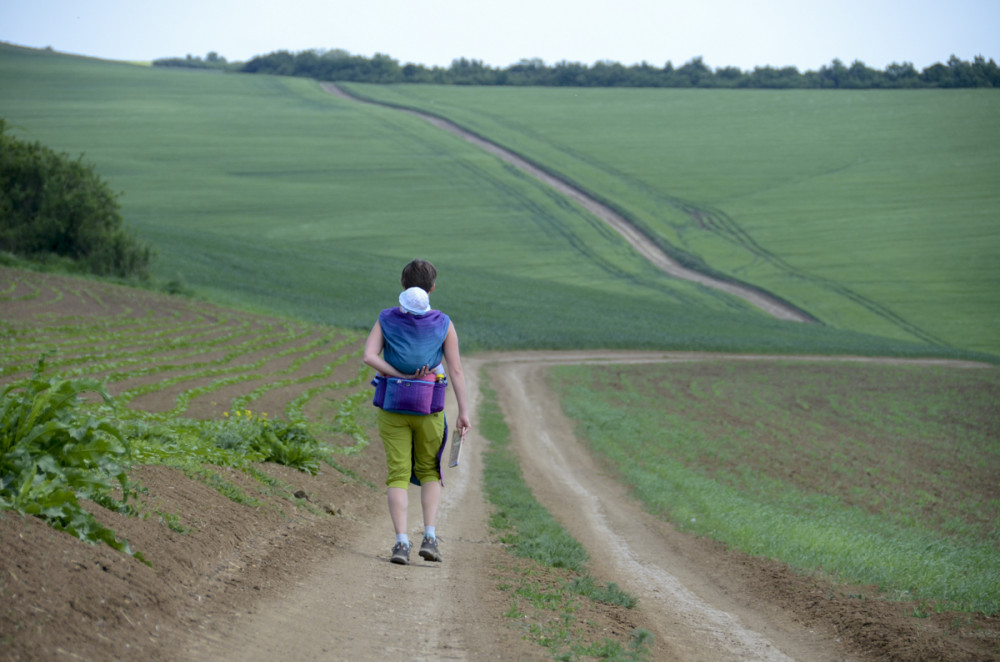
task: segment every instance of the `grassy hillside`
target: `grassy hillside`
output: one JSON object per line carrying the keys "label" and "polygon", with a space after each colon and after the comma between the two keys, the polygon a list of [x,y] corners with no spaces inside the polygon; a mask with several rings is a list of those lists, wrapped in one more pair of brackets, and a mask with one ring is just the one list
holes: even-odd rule
{"label": "grassy hillside", "polygon": [[368,328],[378,309],[394,303],[401,266],[416,255],[433,260],[442,272],[433,303],[456,318],[467,348],[594,346],[769,351],[948,354],[945,347],[854,333],[829,327],[778,323],[738,301],[662,276],[594,218],[520,173],[416,118],[331,97],[310,80],[155,69],[0,46],[0,112],[21,135],[92,161],[123,197],[126,220],[159,251],[152,271],[162,279],[181,278],[196,291],[215,300],[354,329]]}
{"label": "grassy hillside", "polygon": [[704,259],[711,268],[764,287],[835,326],[992,352],[1000,352],[1000,274],[993,257],[1000,252],[1000,94],[993,90],[877,91],[632,90],[348,85],[365,96],[428,110],[449,118],[531,158],[607,200],[669,244]]}

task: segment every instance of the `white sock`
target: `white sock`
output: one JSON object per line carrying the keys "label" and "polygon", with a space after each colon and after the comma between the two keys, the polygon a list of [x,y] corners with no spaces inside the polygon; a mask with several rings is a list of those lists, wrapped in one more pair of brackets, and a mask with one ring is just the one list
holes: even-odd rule
{"label": "white sock", "polygon": [[436,538],[435,531],[435,526],[425,526],[425,536],[434,539]]}
{"label": "white sock", "polygon": [[401,534],[396,534],[396,542],[398,543],[402,542],[408,546],[410,545],[408,538],[408,534],[404,533],[399,533]]}

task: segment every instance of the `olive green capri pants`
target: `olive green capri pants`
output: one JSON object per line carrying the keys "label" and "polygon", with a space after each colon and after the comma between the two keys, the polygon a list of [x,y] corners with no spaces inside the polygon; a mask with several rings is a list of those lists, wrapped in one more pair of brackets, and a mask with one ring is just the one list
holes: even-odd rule
{"label": "olive green capri pants", "polygon": [[411,481],[418,485],[441,480],[439,454],[443,446],[446,426],[444,411],[426,415],[418,415],[389,412],[379,409],[377,413],[378,428],[384,445],[388,472],[386,483],[387,487],[400,487],[406,489]]}

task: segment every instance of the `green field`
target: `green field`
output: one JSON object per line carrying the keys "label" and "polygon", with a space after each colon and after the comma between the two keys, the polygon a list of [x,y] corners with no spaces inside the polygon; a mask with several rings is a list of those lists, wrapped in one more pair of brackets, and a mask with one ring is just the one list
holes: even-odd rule
{"label": "green field", "polygon": [[709,362],[634,366],[582,366],[553,368],[551,383],[561,395],[568,414],[578,421],[578,433],[608,462],[649,509],[682,527],[758,556],[774,558],[806,572],[821,572],[846,582],[875,585],[887,594],[938,608],[996,613],[1000,608],[1000,504],[995,477],[1000,473],[1000,423],[996,416],[1000,384],[998,371],[948,367],[786,363]]}
{"label": "green field", "polygon": [[[122,191],[125,220],[158,251],[153,273],[163,281],[180,277],[199,294],[217,301],[350,328],[369,327],[376,310],[394,301],[400,265],[418,255],[434,261],[442,272],[433,304],[454,315],[467,348],[626,347],[755,351],[933,355],[960,355],[944,342],[922,342],[886,331],[830,320],[825,326],[777,323],[739,301],[663,276],[596,220],[528,177],[416,118],[331,97],[310,80],[167,70],[90,60],[5,46],[0,47],[0,111],[15,133],[93,162],[115,189]],[[829,304],[817,299],[806,310]]]}
{"label": "green field", "polygon": [[1000,253],[1000,96],[995,90],[936,91],[815,91],[485,88],[453,86],[381,86],[345,84],[362,95],[439,114],[524,155],[603,198],[670,245],[704,260],[710,268],[770,290],[830,325],[996,353],[1000,347],[1000,273],[994,257]]}

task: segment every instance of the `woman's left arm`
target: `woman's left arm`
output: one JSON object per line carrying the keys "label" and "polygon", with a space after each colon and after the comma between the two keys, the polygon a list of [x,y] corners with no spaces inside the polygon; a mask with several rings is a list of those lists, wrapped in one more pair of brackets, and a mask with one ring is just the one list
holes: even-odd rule
{"label": "woman's left arm", "polygon": [[458,406],[458,420],[456,424],[456,428],[460,435],[464,435],[472,426],[468,415],[466,385],[460,357],[458,336],[453,324],[451,322],[443,346],[446,366],[449,379],[454,389]]}

